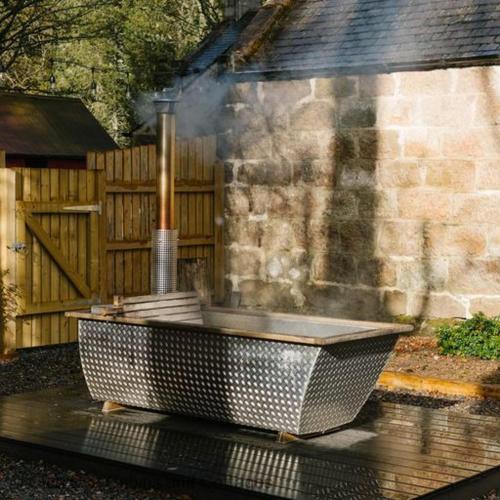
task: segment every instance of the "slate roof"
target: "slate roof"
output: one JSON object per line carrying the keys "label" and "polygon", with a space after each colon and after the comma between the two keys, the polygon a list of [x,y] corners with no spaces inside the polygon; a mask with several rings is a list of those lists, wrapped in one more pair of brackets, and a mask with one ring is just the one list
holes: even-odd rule
{"label": "slate roof", "polygon": [[87,151],[93,151],[115,149],[117,145],[86,107],[80,99],[48,96],[38,96],[4,92],[0,94],[0,149],[11,155],[56,157],[63,158],[78,158],[85,157]]}
{"label": "slate roof", "polygon": [[446,65],[452,62],[483,58],[498,58],[500,54],[500,0],[296,0],[289,12],[280,21],[280,27],[240,71],[281,71],[314,70],[329,68],[361,69],[373,66],[410,66],[435,62]]}
{"label": "slate roof", "polygon": [[199,46],[183,63],[182,73],[184,76],[192,74],[200,73],[206,70],[230,49],[232,48],[242,32],[254,16],[255,12],[251,11],[238,20],[224,22],[213,31],[203,40]]}

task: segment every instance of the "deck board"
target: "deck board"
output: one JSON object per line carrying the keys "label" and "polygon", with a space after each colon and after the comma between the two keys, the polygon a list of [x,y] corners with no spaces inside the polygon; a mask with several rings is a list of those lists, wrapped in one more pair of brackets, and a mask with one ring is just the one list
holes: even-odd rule
{"label": "deck board", "polygon": [[15,443],[139,468],[144,472],[159,473],[180,479],[198,481],[254,495],[293,499],[324,498],[341,499],[388,498],[409,499],[427,496],[454,495],[465,490],[479,494],[500,479],[500,419],[390,403],[368,402],[356,422],[330,434],[289,443],[278,443],[272,433],[183,417],[130,409],[107,415],[100,413],[100,404],[92,402],[84,385],[52,390],[0,397],[0,443],[3,449]]}

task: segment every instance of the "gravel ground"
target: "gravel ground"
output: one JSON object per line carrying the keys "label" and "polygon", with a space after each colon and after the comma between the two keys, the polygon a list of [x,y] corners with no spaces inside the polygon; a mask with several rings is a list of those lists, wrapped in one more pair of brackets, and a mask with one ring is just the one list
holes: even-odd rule
{"label": "gravel ground", "polygon": [[24,350],[20,351],[19,357],[11,361],[5,362],[0,362],[0,395],[5,395],[33,391],[57,386],[72,385],[84,381],[81,368],[77,343],[62,346]]}
{"label": "gravel ground", "polygon": [[446,409],[457,412],[500,417],[500,402],[490,399],[452,398],[448,398],[441,396],[432,395],[431,393],[412,393],[401,391],[391,391],[375,390],[369,399],[424,407]]}
{"label": "gravel ground", "polygon": [[392,357],[386,369],[392,371],[437,378],[444,378],[445,373],[447,380],[459,380],[468,382],[490,384],[500,384],[500,360],[486,360],[475,358],[467,358],[459,356],[441,355],[438,348],[436,338],[419,336],[402,336],[398,340]]}
{"label": "gravel ground", "polygon": [[[63,500],[106,499],[121,500],[164,499],[190,500],[189,495],[173,495],[169,492],[152,489],[135,488],[118,481],[101,478],[83,471],[72,471],[42,462],[19,460],[0,454],[0,498],[7,500]],[[0,363],[0,395],[5,395],[64,385],[72,385],[83,381],[77,344],[21,351],[19,357],[13,361]],[[500,417],[500,402],[491,400],[478,400],[462,398],[452,398],[434,397],[430,394],[394,392],[375,390],[370,399],[435,408],[446,408],[459,412],[496,416]],[[498,491],[481,498],[481,500],[500,500]]]}
{"label": "gravel ground", "polygon": [[116,499],[123,500],[166,499],[190,500],[189,496],[172,496],[166,492],[151,489],[147,490],[132,487],[120,482],[109,479],[100,478],[82,471],[72,471],[42,462],[32,462],[13,459],[4,455],[0,454],[0,497],[5,500],[61,500]]}

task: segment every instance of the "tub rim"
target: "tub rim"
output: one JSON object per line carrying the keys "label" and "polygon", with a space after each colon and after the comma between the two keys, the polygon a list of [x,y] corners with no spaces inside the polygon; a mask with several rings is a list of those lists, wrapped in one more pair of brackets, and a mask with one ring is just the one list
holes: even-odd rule
{"label": "tub rim", "polygon": [[71,311],[66,313],[67,317],[83,320],[128,324],[133,325],[172,329],[190,332],[241,337],[259,340],[308,345],[320,347],[338,343],[365,339],[388,335],[410,334],[414,329],[413,325],[394,323],[374,322],[334,318],[322,316],[309,316],[290,313],[280,313],[261,311],[253,311],[220,307],[203,307],[202,312],[213,312],[237,315],[255,316],[298,321],[305,323],[315,323],[358,327],[363,330],[338,334],[326,337],[303,336],[296,334],[289,334],[232,328],[173,321],[125,317],[118,314],[114,316],[94,314],[89,311]]}

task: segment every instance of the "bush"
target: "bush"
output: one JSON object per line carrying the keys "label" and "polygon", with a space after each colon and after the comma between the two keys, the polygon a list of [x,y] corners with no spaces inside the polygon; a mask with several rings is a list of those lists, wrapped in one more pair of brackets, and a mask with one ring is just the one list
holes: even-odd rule
{"label": "bush", "polygon": [[9,271],[0,270],[0,345],[1,343],[3,333],[9,320],[13,319],[15,313],[17,292],[15,286],[10,284],[6,283],[6,277]]}
{"label": "bush", "polygon": [[445,354],[478,357],[484,359],[496,360],[500,359],[500,317],[489,318],[482,313],[477,313],[472,318],[453,325],[443,325],[437,329],[438,345],[441,353]]}

